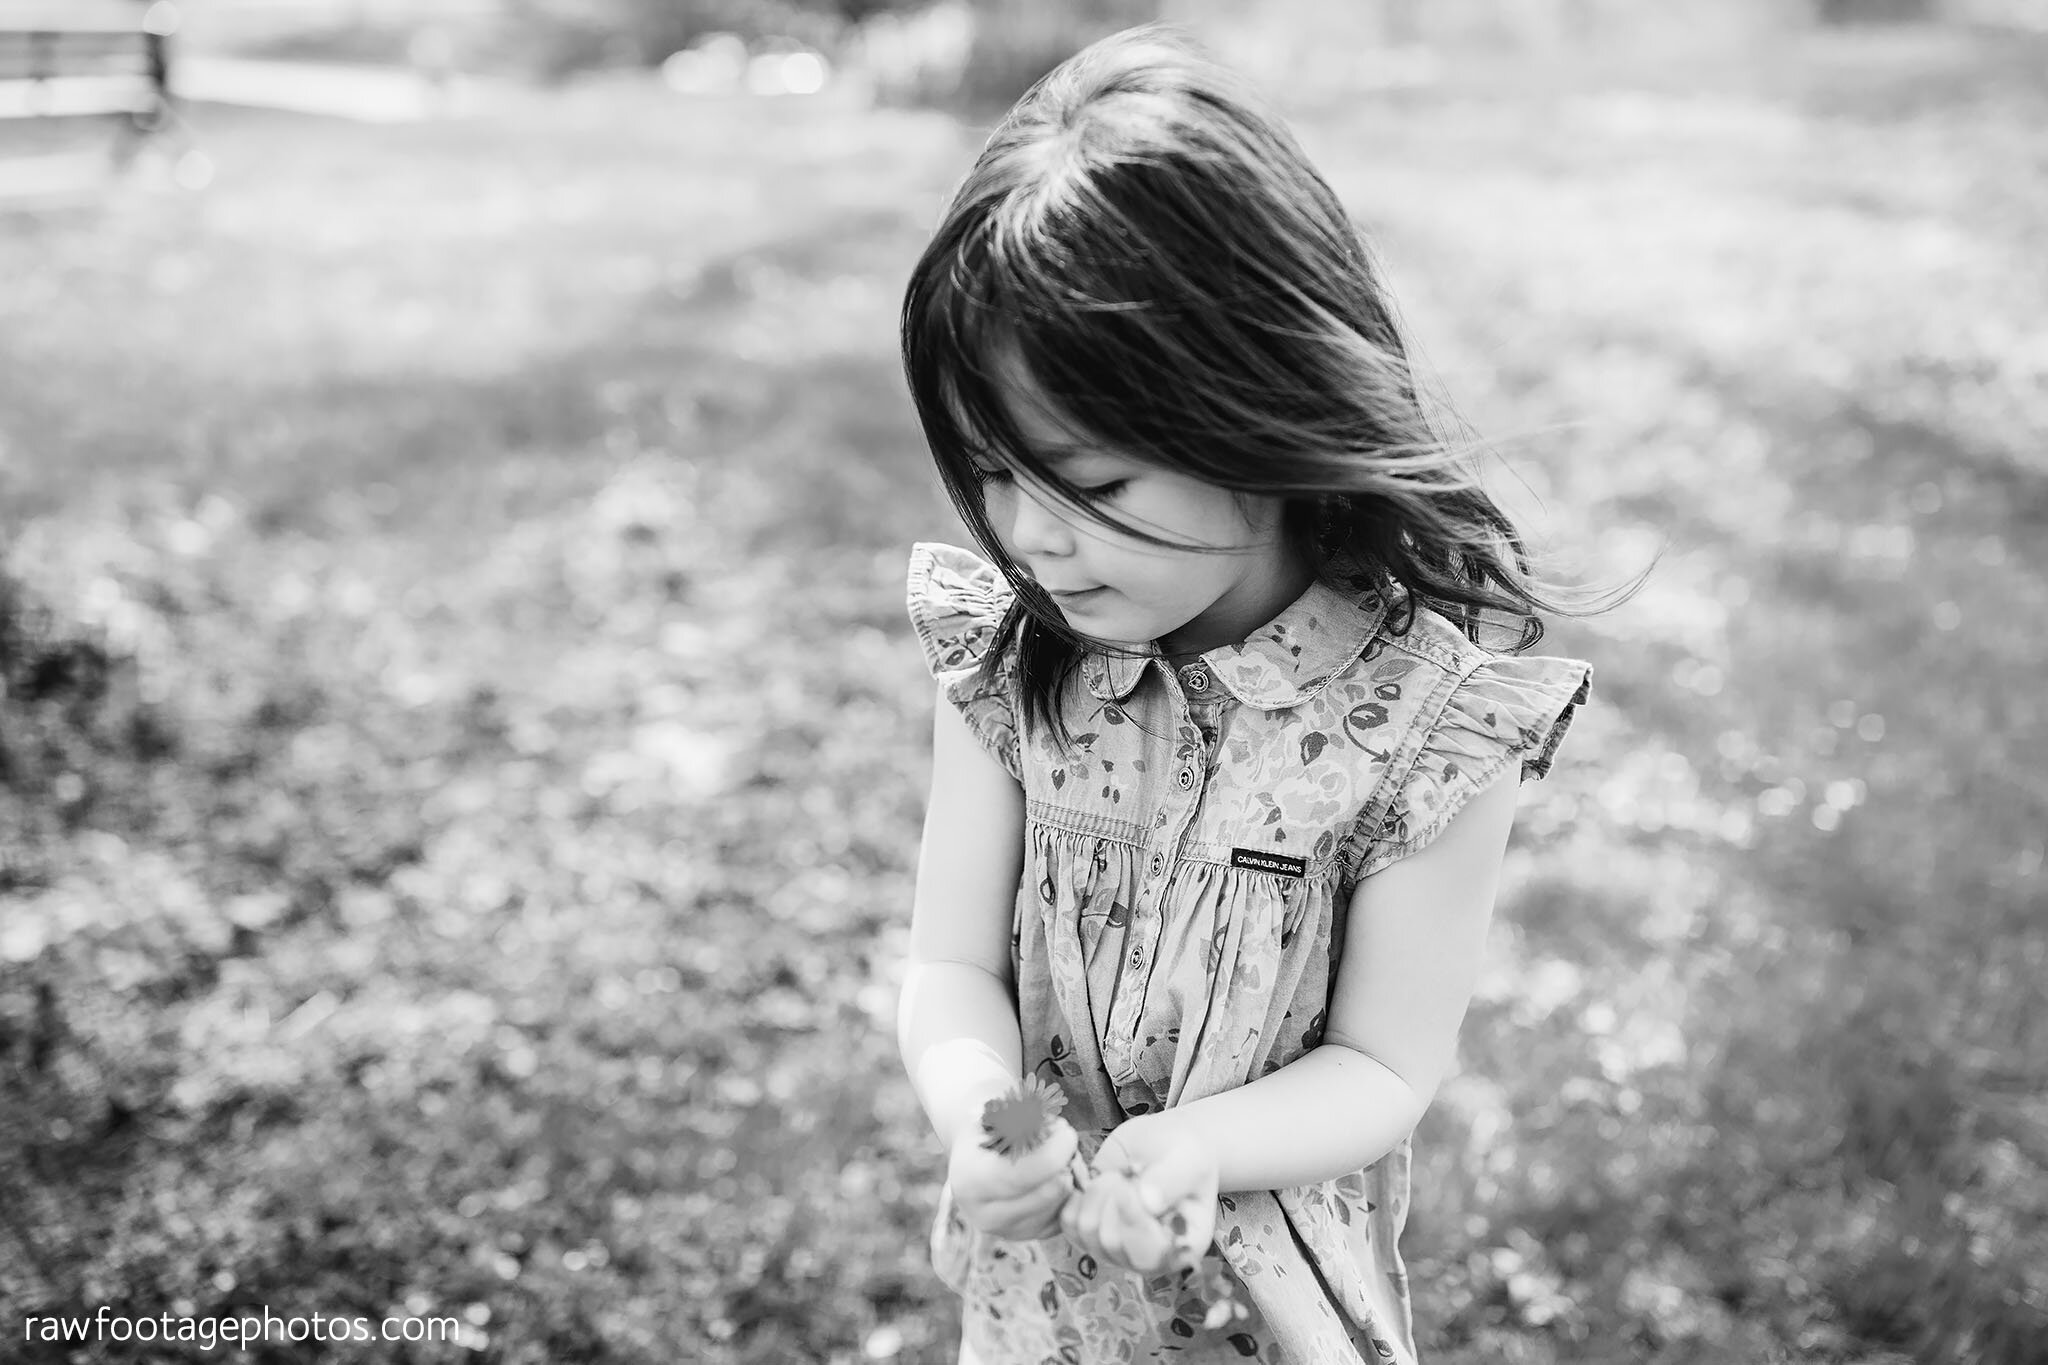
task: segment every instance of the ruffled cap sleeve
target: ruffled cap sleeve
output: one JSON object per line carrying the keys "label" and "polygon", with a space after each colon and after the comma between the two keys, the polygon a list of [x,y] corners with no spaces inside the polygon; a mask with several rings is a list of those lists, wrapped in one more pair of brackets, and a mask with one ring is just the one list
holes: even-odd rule
{"label": "ruffled cap sleeve", "polygon": [[919,542],[912,547],[907,578],[907,608],[930,672],[981,743],[1013,777],[1022,780],[1016,724],[1014,659],[1007,650],[999,660],[993,680],[982,676],[981,661],[996,642],[997,628],[1015,595],[995,567],[968,550],[941,543]]}
{"label": "ruffled cap sleeve", "polygon": [[1589,696],[1592,669],[1584,662],[1567,658],[1504,656],[1486,658],[1457,684],[1443,710],[1423,741],[1413,765],[1379,821],[1375,837],[1364,846],[1357,876],[1362,878],[1434,841],[1473,797],[1488,788],[1510,764],[1518,764],[1523,780],[1547,776],[1576,710]]}

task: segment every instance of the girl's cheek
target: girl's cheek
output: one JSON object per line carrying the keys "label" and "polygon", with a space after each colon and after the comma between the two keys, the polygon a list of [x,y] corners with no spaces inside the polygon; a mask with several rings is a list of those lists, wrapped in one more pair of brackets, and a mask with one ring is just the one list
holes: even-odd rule
{"label": "girl's cheek", "polygon": [[984,486],[982,494],[982,508],[983,514],[1000,539],[1007,544],[1014,539],[1015,523],[1013,492],[1007,485],[998,483]]}

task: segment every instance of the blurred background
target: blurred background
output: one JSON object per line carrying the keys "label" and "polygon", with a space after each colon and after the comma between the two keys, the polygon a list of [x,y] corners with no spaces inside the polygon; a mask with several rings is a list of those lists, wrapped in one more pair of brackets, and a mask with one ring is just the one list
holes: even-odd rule
{"label": "blurred background", "polygon": [[[1597,578],[1665,557],[1625,609],[1556,627],[1542,648],[1593,660],[1597,686],[1553,775],[1525,791],[1488,967],[1450,1080],[1419,1133],[1408,1258],[1432,1362],[2048,1362],[2048,901],[2048,646],[2048,9],[2036,0],[944,0],[211,0],[129,5],[81,38],[89,3],[0,3],[0,1181],[0,1340],[37,1312],[444,1314],[462,1322],[456,1343],[330,1348],[335,1361],[951,1363],[959,1320],[925,1247],[943,1162],[896,1057],[893,1029],[926,778],[931,692],[901,605],[909,542],[967,539],[938,491],[899,379],[893,320],[907,270],[998,108],[1089,38],[1152,16],[1181,20],[1269,87],[1389,260],[1396,293],[1446,394],[1500,445],[1499,490],[1575,571]],[[154,104],[147,29],[178,104]],[[7,1360],[116,1357],[9,1344]],[[64,114],[99,93],[135,119]]]}

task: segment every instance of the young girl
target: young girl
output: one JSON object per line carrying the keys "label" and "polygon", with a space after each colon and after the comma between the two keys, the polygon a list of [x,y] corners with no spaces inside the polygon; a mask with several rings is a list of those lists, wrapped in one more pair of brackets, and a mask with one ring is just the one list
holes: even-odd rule
{"label": "young girl", "polygon": [[[1479,964],[1520,779],[1545,774],[1591,672],[1578,660],[1517,656],[1540,636],[1540,609],[1513,527],[1430,428],[1374,261],[1336,198],[1277,120],[1227,74],[1157,28],[1108,38],[1058,68],[994,132],[917,266],[902,313],[906,372],[940,475],[982,552],[920,542],[909,561],[909,612],[939,686],[934,765],[898,1034],[908,1071],[950,1160],[930,1243],[937,1274],[963,1298],[963,1363],[1135,1361],[1408,1362],[1416,1359],[1399,1237],[1408,1207],[1409,1136],[1448,1068]],[[1061,1088],[1074,1131],[1017,1160],[981,1146],[980,1109],[1028,1073]],[[1246,1315],[1211,1329],[1186,1270],[1162,1271],[1157,1219],[1178,1204],[1226,1263]],[[1076,1194],[1065,1173],[1075,1145],[1099,1172],[1135,1172],[1140,1207],[1108,1177]],[[1510,653],[1480,643],[1502,625],[1516,628]]]}

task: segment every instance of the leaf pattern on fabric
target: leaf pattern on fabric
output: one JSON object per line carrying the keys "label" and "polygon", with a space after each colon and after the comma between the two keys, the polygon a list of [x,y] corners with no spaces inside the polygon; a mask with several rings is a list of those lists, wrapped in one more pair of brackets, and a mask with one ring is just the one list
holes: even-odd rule
{"label": "leaf pattern on fabric", "polygon": [[1590,690],[1590,670],[1564,671],[1554,667],[1558,660],[1524,657],[1494,657],[1483,660],[1456,684],[1436,725],[1431,728],[1407,778],[1399,785],[1368,846],[1356,841],[1349,853],[1361,878],[1432,842],[1472,798],[1492,784],[1512,763],[1519,762],[1522,779],[1545,777],[1577,706],[1584,702]]}
{"label": "leaf pattern on fabric", "polygon": [[[1025,870],[1017,893],[1013,958],[1025,1072],[1061,1086],[1086,1158],[1123,1120],[1237,1087],[1294,1062],[1321,1044],[1345,912],[1359,880],[1436,839],[1470,797],[1515,763],[1524,776],[1544,776],[1591,673],[1576,660],[1486,655],[1437,614],[1421,609],[1402,638],[1383,632],[1389,606],[1363,574],[1333,573],[1246,641],[1201,656],[1217,686],[1194,709],[1158,657],[1090,655],[1068,694],[1068,729],[1088,741],[1067,756],[1016,717],[1014,661],[1000,662],[997,687],[971,681],[1011,597],[991,565],[956,547],[920,543],[912,552],[908,609],[934,675],[981,741],[1017,775],[1026,795]],[[1322,1184],[1277,1191],[1235,1191],[1218,1199],[1218,1251],[1255,1317],[1210,1331],[1170,1276],[1151,1280],[1092,1260],[1062,1237],[1007,1245],[978,1235],[958,1217],[944,1188],[930,1238],[934,1270],[962,1299],[963,1331],[986,1365],[1030,1365],[1074,1351],[1085,1361],[1326,1361],[1346,1365],[1413,1362],[1407,1278],[1397,1247],[1407,1212],[1410,1150],[1406,1140],[1374,1165]],[[1270,856],[1234,866],[1233,848]]]}

